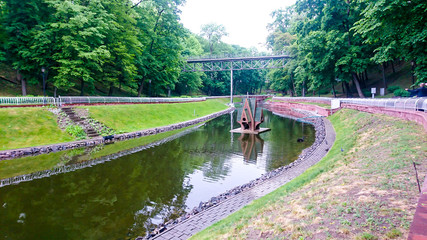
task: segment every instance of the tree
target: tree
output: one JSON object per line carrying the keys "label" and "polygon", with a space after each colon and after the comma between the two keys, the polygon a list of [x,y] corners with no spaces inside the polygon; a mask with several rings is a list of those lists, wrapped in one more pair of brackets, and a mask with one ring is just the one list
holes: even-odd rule
{"label": "tree", "polygon": [[31,83],[38,83],[37,75],[40,71],[40,65],[33,61],[35,51],[40,51],[37,49],[33,48],[34,36],[34,32],[37,25],[45,23],[50,15],[45,3],[41,0],[31,0],[27,1],[11,0],[5,0],[1,2],[2,20],[2,26],[4,30],[3,34],[8,36],[3,35],[3,39],[7,39],[3,56],[6,60],[17,72],[17,80],[21,82],[22,90],[22,95],[27,95],[27,79]]}
{"label": "tree", "polygon": [[357,33],[363,36],[365,43],[370,44],[375,46],[373,60],[378,63],[383,63],[397,58],[401,58],[413,62],[414,70],[418,82],[422,82],[427,80],[427,45],[426,41],[427,31],[427,17],[426,13],[427,7],[427,3],[421,0],[409,1],[387,0],[375,1],[359,0],[360,3],[366,4],[366,8],[361,13],[362,18],[357,21],[353,28]]}
{"label": "tree", "polygon": [[220,41],[221,43],[221,38],[228,35],[224,26],[220,24],[212,23],[208,24],[205,24],[201,26],[201,36],[206,37],[209,43],[210,56],[211,55],[213,55],[214,47],[214,45],[219,43]]}
{"label": "tree", "polygon": [[102,67],[105,61],[112,56],[105,45],[105,39],[111,26],[108,25],[113,16],[107,12],[99,0],[86,1],[52,0],[48,3],[57,10],[54,15],[55,20],[50,24],[52,37],[56,41],[54,42],[55,52],[52,57],[56,64],[52,68],[58,73],[54,78],[54,85],[59,88],[67,89],[75,85],[74,79],[80,82],[80,95],[84,95],[85,84],[93,88],[96,77],[102,71]]}
{"label": "tree", "polygon": [[138,54],[140,54],[142,46],[137,37],[138,33],[138,29],[136,27],[136,13],[133,9],[129,9],[129,5],[131,5],[131,1],[102,1],[107,11],[113,14],[114,18],[110,20],[110,28],[105,38],[105,44],[111,56],[104,62],[102,67],[103,83],[110,86],[109,95],[110,97],[113,93],[114,86],[121,88],[122,83],[129,85],[133,84],[135,78],[137,73],[137,69],[135,59]]}
{"label": "tree", "polygon": [[138,19],[137,26],[140,30],[138,38],[143,46],[141,55],[137,56],[139,83],[138,96],[142,96],[143,86],[147,81],[149,84],[149,92],[153,91],[156,95],[165,94],[168,89],[174,89],[181,69],[181,59],[180,54],[182,50],[181,43],[186,36],[183,26],[179,23],[178,6],[183,3],[179,0],[163,0],[161,1],[148,1],[144,2],[137,7],[135,9],[139,17]]}

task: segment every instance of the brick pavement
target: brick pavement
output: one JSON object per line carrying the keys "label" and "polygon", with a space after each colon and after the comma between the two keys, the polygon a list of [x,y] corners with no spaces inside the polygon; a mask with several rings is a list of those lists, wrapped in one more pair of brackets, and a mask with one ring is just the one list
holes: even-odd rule
{"label": "brick pavement", "polygon": [[324,118],[325,130],[326,134],[325,138],[317,149],[308,157],[297,165],[284,171],[280,174],[266,181],[228,199],[208,209],[203,211],[180,223],[168,229],[164,232],[152,238],[158,240],[169,239],[187,239],[196,233],[235,212],[252,201],[265,195],[273,191],[301,174],[310,167],[317,163],[329,151],[335,140],[335,132],[332,125],[328,120]]}

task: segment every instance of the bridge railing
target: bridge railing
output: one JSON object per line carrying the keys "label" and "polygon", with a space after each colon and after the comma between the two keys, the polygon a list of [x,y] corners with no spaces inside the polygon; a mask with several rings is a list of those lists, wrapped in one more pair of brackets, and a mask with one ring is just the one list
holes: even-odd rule
{"label": "bridge railing", "polygon": [[[239,58],[258,57],[264,57],[272,55],[272,54],[260,53],[244,53],[242,54],[228,54],[210,55],[194,56],[190,56],[186,59],[188,60],[192,60],[209,59],[215,59],[234,58]],[[286,55],[289,53],[284,52],[279,54],[274,54],[275,55]]]}
{"label": "bridge railing", "polygon": [[332,100],[338,100],[342,103],[353,104],[365,106],[371,106],[392,109],[410,110],[413,111],[422,110],[427,112],[427,98],[399,98],[377,99],[371,99],[349,98],[338,98],[316,97],[273,97],[273,100],[296,101],[327,102],[331,103]]}
{"label": "bridge railing", "polygon": [[52,105],[50,104],[56,105],[57,103],[57,99],[52,97],[0,97],[0,105],[7,105],[5,106],[12,105]]}

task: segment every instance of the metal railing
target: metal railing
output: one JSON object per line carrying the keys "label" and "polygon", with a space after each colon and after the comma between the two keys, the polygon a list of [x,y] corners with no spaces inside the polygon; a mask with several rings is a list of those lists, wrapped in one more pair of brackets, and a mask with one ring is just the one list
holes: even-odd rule
{"label": "metal railing", "polygon": [[56,105],[57,103],[57,99],[52,97],[0,97],[0,105],[52,105],[50,104]]}
{"label": "metal railing", "polygon": [[112,103],[159,103],[184,102],[205,101],[207,98],[147,98],[125,97],[76,97],[67,96],[58,98],[50,97],[0,97],[0,106],[12,106],[35,105],[55,105],[60,106],[64,104],[81,104]]}
{"label": "metal railing", "polygon": [[371,106],[392,109],[410,110],[415,111],[422,110],[427,112],[427,98],[399,98],[377,99],[371,99],[349,98],[337,98],[315,97],[273,97],[273,100],[296,101],[308,101],[315,102],[317,101],[330,102],[333,100],[337,100],[341,102],[339,103],[353,104],[365,106]]}
{"label": "metal railing", "polygon": [[59,97],[59,105],[68,104],[86,104],[109,103],[159,103],[180,102],[184,102],[205,101],[207,98],[148,98],[126,97],[76,97],[66,96],[64,97]]}

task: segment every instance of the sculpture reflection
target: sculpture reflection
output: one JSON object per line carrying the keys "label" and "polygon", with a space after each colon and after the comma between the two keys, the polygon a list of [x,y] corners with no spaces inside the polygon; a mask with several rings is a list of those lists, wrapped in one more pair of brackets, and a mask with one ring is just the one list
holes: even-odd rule
{"label": "sculpture reflection", "polygon": [[238,139],[240,143],[242,151],[244,158],[245,161],[250,162],[256,162],[257,160],[257,156],[263,152],[264,142],[264,141],[259,135],[255,134],[242,134]]}

